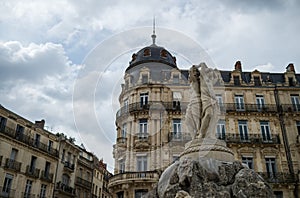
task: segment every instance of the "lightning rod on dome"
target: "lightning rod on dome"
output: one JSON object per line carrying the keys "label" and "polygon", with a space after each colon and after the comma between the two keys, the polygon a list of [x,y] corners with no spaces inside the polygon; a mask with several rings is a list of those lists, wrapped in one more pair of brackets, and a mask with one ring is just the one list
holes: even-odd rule
{"label": "lightning rod on dome", "polygon": [[153,43],[153,45],[155,45],[155,41],[156,37],[155,32],[155,15],[153,18],[153,34],[151,35]]}

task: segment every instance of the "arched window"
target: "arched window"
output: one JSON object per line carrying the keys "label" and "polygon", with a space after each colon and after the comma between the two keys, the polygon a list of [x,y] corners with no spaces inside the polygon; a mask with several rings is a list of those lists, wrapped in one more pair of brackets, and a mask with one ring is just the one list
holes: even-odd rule
{"label": "arched window", "polygon": [[70,180],[70,179],[69,175],[65,174],[63,174],[62,177],[62,184],[64,184],[68,186],[69,186]]}

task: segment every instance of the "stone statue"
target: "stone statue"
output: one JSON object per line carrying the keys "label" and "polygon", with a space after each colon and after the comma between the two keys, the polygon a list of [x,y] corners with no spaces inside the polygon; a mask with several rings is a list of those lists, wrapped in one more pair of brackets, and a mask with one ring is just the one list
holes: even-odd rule
{"label": "stone statue", "polygon": [[207,67],[205,63],[202,63],[198,66],[192,66],[189,72],[189,79],[191,86],[191,97],[190,102],[187,109],[186,118],[186,124],[189,131],[195,134],[195,139],[208,138],[215,139],[215,128],[217,124],[218,120],[219,109],[214,90],[213,85],[219,81],[220,76],[218,71]]}

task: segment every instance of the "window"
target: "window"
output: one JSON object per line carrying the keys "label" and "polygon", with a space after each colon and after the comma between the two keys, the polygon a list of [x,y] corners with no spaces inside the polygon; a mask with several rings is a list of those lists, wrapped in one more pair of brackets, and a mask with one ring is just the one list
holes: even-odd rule
{"label": "window", "polygon": [[62,184],[69,186],[70,178],[67,174],[63,174],[62,177]]}
{"label": "window", "polygon": [[128,111],[129,102],[127,98],[125,101],[124,99],[124,110],[126,114]]}
{"label": "window", "polygon": [[180,109],[180,102],[182,98],[181,93],[179,92],[173,92],[173,109]]}
{"label": "window", "polygon": [[147,138],[148,135],[147,130],[147,119],[140,119],[139,122],[139,138]]}
{"label": "window", "polygon": [[13,175],[9,174],[6,174],[4,181],[4,183],[2,188],[2,192],[1,194],[5,196],[3,197],[9,197],[9,196],[11,189],[13,179]]}
{"label": "window", "polygon": [[173,75],[173,83],[175,84],[179,84],[179,75],[177,74],[175,75]]}
{"label": "window", "polygon": [[142,84],[147,84],[148,82],[148,74],[143,74],[142,77]]}
{"label": "window", "polygon": [[299,137],[300,135],[300,121],[296,121],[296,125],[298,133]]}
{"label": "window", "polygon": [[33,156],[31,157],[30,168],[29,170],[32,174],[35,170],[36,166],[37,157]]}
{"label": "window", "polygon": [[249,169],[253,169],[253,157],[242,157],[242,163],[246,164],[249,168]]}
{"label": "window", "polygon": [[264,96],[262,95],[256,95],[256,102],[257,108],[259,111],[263,109],[265,104],[264,100]]}
{"label": "window", "polygon": [[48,178],[50,171],[51,163],[47,161],[46,161],[45,165],[45,169],[44,176],[46,176]]}
{"label": "window", "polygon": [[216,95],[216,99],[220,108],[221,112],[224,107],[222,95],[218,94]]}
{"label": "window", "polygon": [[120,192],[117,193],[117,198],[124,198],[124,191],[122,191]]}
{"label": "window", "polygon": [[291,77],[288,78],[289,86],[295,86],[294,81],[295,80]]}
{"label": "window", "polygon": [[276,170],[275,157],[267,157],[265,158],[266,162],[266,170],[269,176],[270,177],[274,177],[276,173]]}
{"label": "window", "polygon": [[144,56],[150,56],[151,54],[151,52],[149,48],[148,48],[144,50]]}
{"label": "window", "polygon": [[121,173],[125,172],[125,160],[123,159],[122,158],[119,162],[119,173]]}
{"label": "window", "polygon": [[121,136],[122,138],[126,138],[127,130],[127,125],[125,122],[122,127]]}
{"label": "window", "polygon": [[259,76],[254,76],[254,86],[261,86],[261,82]]}
{"label": "window", "polygon": [[235,102],[236,110],[239,111],[244,111],[245,110],[244,103],[244,99],[243,95],[236,95],[235,98]]}
{"label": "window", "polygon": [[148,191],[145,189],[138,189],[140,190],[135,190],[135,198],[141,198],[144,196],[142,195],[146,195]]}
{"label": "window", "polygon": [[46,198],[46,193],[47,185],[43,184],[41,184],[40,194],[40,198]]}
{"label": "window", "polygon": [[234,85],[239,86],[240,84],[240,80],[239,76],[235,76],[233,77],[234,81]]}
{"label": "window", "polygon": [[140,106],[143,107],[147,105],[148,103],[148,93],[141,93],[140,96]]}
{"label": "window", "polygon": [[180,139],[182,138],[181,123],[181,119],[173,119],[173,139]]}
{"label": "window", "polygon": [[41,138],[40,134],[37,134],[36,132],[34,142],[34,146],[38,147],[40,143],[40,136]]}
{"label": "window", "polygon": [[293,110],[296,111],[300,111],[300,108],[299,95],[291,95],[291,101],[293,106]]}
{"label": "window", "polygon": [[246,141],[249,140],[248,134],[247,121],[243,120],[239,120],[238,122],[238,126],[239,130],[240,138],[242,141]]}
{"label": "window", "polygon": [[283,192],[281,191],[274,191],[275,198],[283,198]]}
{"label": "window", "polygon": [[268,121],[260,121],[261,134],[262,134],[263,141],[271,141],[272,137],[271,139],[271,134],[270,130],[269,123]]}
{"label": "window", "polygon": [[70,164],[71,160],[71,156],[72,156],[70,152],[68,152],[67,157],[67,162],[69,162]]}
{"label": "window", "polygon": [[48,149],[47,149],[49,153],[52,149],[53,145],[53,141],[49,140],[48,143]]}
{"label": "window", "polygon": [[31,190],[33,181],[31,180],[27,180],[24,193],[24,198],[30,198],[31,196]]}
{"label": "window", "polygon": [[10,160],[15,161],[17,156],[18,150],[13,148],[12,148],[10,156]]}
{"label": "window", "polygon": [[147,157],[146,155],[144,156],[137,156],[137,171],[141,172],[143,171],[147,171]]}
{"label": "window", "polygon": [[220,139],[224,140],[225,138],[226,131],[225,124],[225,120],[219,120],[217,124],[216,133],[217,138]]}
{"label": "window", "polygon": [[24,131],[24,127],[20,125],[17,125],[16,132],[16,139],[23,139]]}
{"label": "window", "polygon": [[62,154],[62,162],[64,162],[65,158],[65,149],[63,149]]}
{"label": "window", "polygon": [[6,125],[7,119],[1,116],[0,117],[0,130],[4,130],[4,129]]}
{"label": "window", "polygon": [[86,180],[89,181],[90,181],[90,172],[87,172],[86,176]]}

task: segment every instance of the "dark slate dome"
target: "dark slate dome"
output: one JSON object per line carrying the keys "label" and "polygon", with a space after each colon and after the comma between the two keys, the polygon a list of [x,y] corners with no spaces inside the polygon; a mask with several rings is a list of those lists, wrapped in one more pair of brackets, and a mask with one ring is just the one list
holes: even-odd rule
{"label": "dark slate dome", "polygon": [[132,59],[129,63],[129,67],[126,70],[126,71],[132,68],[137,65],[144,63],[151,62],[157,62],[161,63],[166,64],[174,68],[177,68],[176,62],[176,58],[175,57],[171,55],[171,53],[162,47],[155,45],[157,44],[153,44],[151,45],[146,47],[140,50],[132,55]]}

